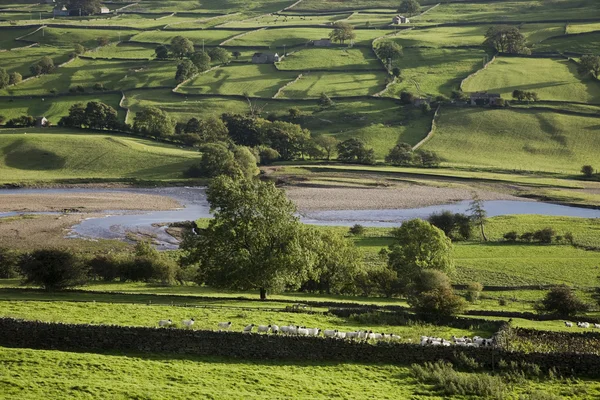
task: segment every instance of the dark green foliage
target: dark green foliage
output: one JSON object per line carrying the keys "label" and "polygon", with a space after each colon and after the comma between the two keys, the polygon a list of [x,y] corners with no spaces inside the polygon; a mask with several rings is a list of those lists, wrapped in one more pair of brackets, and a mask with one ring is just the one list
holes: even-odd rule
{"label": "dark green foliage", "polygon": [[519,54],[531,54],[531,50],[526,47],[526,38],[522,35],[517,27],[505,26],[492,26],[486,31],[484,45],[494,48],[497,51],[502,53]]}
{"label": "dark green foliage", "polygon": [[301,116],[301,112],[299,108],[297,107],[293,107],[288,110],[289,115],[292,120],[294,120],[300,117]]}
{"label": "dark green foliage", "polygon": [[399,166],[405,166],[412,165],[413,161],[413,151],[412,146],[406,143],[400,143],[393,147],[385,158],[385,162],[392,165]]}
{"label": "dark green foliage", "polygon": [[19,262],[20,273],[24,278],[24,283],[34,285],[40,286],[47,290],[59,290],[84,284],[88,278],[88,270],[86,266],[80,259],[70,252],[62,250],[37,250],[22,256]]}
{"label": "dark green foliage", "polygon": [[591,178],[594,174],[594,168],[590,165],[583,165],[581,169],[581,173],[587,178]]}
{"label": "dark green foliage", "polygon": [[155,55],[157,59],[168,59],[169,57],[169,52],[168,48],[164,45],[160,45],[155,48]]}
{"label": "dark green foliage", "polygon": [[262,131],[257,119],[249,116],[238,114],[232,114],[228,113],[221,116],[222,121],[226,124],[231,139],[237,144],[252,147],[260,145],[264,143],[264,139],[262,135]]}
{"label": "dark green foliage", "polygon": [[16,253],[8,249],[0,248],[0,279],[9,279],[14,278],[18,276],[17,265],[18,261],[18,257]]}
{"label": "dark green foliage", "polygon": [[22,76],[20,73],[16,72],[13,72],[9,74],[9,85],[15,85],[21,82],[22,80]]}
{"label": "dark green foliage", "polygon": [[356,38],[356,34],[354,30],[354,26],[349,23],[339,21],[334,23],[334,27],[333,31],[329,35],[332,42],[338,42],[343,44],[347,41],[352,40]]}
{"label": "dark green foliage", "polygon": [[262,145],[255,148],[257,150],[257,154],[259,158],[261,165],[268,165],[276,161],[280,158],[280,154],[276,150],[271,148],[267,146]]}
{"label": "dark green foliage", "polygon": [[471,221],[469,217],[460,213],[452,213],[449,211],[443,211],[440,213],[434,213],[428,218],[428,222],[442,230],[445,234],[445,235],[454,240],[466,240],[470,239],[472,230]]}
{"label": "dark green foliage", "polygon": [[88,102],[85,107],[80,103],[74,104],[69,110],[69,115],[62,118],[59,122],[59,126],[80,128],[103,129],[120,129],[122,125],[118,118],[117,111],[109,105],[99,102]]}
{"label": "dark green foliage", "polygon": [[98,82],[94,84],[93,89],[93,90],[98,91],[103,91],[104,89],[104,85],[101,83]]}
{"label": "dark green foliage", "polygon": [[10,81],[10,77],[8,73],[5,68],[0,68],[0,89],[3,89],[8,86]]}
{"label": "dark green foliage", "polygon": [[403,0],[401,3],[399,9],[398,7],[398,12],[406,14],[411,15],[417,14],[420,10],[420,5],[418,1],[416,0]]}
{"label": "dark green foliage", "polygon": [[359,224],[354,224],[349,230],[349,234],[357,236],[360,236],[364,234],[365,232],[365,227]]}
{"label": "dark green foliage", "polygon": [[280,121],[275,121],[275,122],[263,124],[263,135],[265,143],[277,151],[280,155],[281,159],[286,160],[291,160],[303,154],[302,151],[306,142],[310,141],[310,132],[299,125]]}
{"label": "dark green foliage", "polygon": [[320,97],[318,101],[318,105],[324,108],[326,108],[330,107],[334,105],[334,103],[330,97],[325,93],[321,93]]}
{"label": "dark green foliage", "polygon": [[461,297],[456,295],[451,287],[449,278],[440,270],[425,269],[413,276],[411,282],[406,289],[408,302],[417,314],[423,314],[439,316],[448,316],[457,314],[464,310],[465,306],[465,302]]}
{"label": "dark green foliage", "polygon": [[198,73],[198,68],[194,64],[194,63],[189,60],[183,60],[178,64],[175,78],[176,82],[181,83],[191,78]]}
{"label": "dark green foliage", "polygon": [[50,73],[55,69],[54,61],[49,57],[45,56],[37,62],[30,66],[30,71],[33,75],[37,76]]}
{"label": "dark green foliage", "polygon": [[175,36],[171,41],[171,52],[175,58],[182,58],[187,57],[194,52],[194,47],[193,42],[186,38],[182,36]]}
{"label": "dark green foliage", "polygon": [[483,290],[483,286],[481,283],[477,282],[470,282],[467,286],[466,296],[465,297],[468,301],[473,303],[474,302],[478,301],[480,297]]}
{"label": "dark green foliage", "polygon": [[591,74],[593,77],[598,78],[600,77],[600,56],[594,55],[586,55],[582,56],[578,65],[578,72],[583,75]]}
{"label": "dark green foliage", "polygon": [[156,107],[143,108],[140,112],[137,112],[134,121],[134,131],[146,135],[158,137],[165,136],[169,136],[173,134],[175,125],[166,112]]}
{"label": "dark green foliage", "polygon": [[406,91],[402,91],[400,94],[400,100],[403,104],[407,105],[412,104],[415,99],[415,96],[411,93]]}
{"label": "dark green foliage", "polygon": [[96,14],[100,12],[101,6],[101,0],[68,0],[67,7],[71,15],[81,16]]}
{"label": "dark green foliage", "polygon": [[536,241],[543,244],[548,244],[552,243],[553,239],[556,235],[555,231],[550,227],[534,232],[533,239]]}
{"label": "dark green foliage", "polygon": [[512,242],[516,242],[518,238],[518,233],[515,231],[511,231],[504,234],[503,237],[506,241]]}
{"label": "dark green foliage", "polygon": [[361,141],[355,138],[351,138],[337,144],[338,160],[345,162],[352,163],[366,164],[369,165],[375,163],[374,150],[366,148],[365,144]]}
{"label": "dark green foliage", "polygon": [[178,124],[179,129],[176,129],[177,139],[180,140],[190,146],[198,146],[209,143],[220,142],[226,142],[229,140],[227,127],[223,121],[214,117],[210,117],[203,120],[192,118],[185,124]]}
{"label": "dark green foliage", "polygon": [[221,47],[216,47],[209,50],[208,53],[212,61],[213,61],[220,64],[228,64],[231,59],[231,53],[227,50]]}
{"label": "dark green foliage", "polygon": [[9,120],[5,123],[6,127],[28,127],[35,126],[35,121],[34,117],[30,116],[20,116],[22,117],[17,117]]}
{"label": "dark green foliage", "polygon": [[378,57],[387,63],[387,60],[390,59],[394,60],[398,58],[402,55],[402,46],[395,42],[391,41],[381,41],[375,46],[375,51]]}
{"label": "dark green foliage", "polygon": [[200,51],[193,53],[190,57],[191,62],[195,65],[198,70],[198,71],[203,72],[209,70],[211,67],[211,58],[208,53],[207,53],[203,51]]}
{"label": "dark green foliage", "polygon": [[187,171],[186,176],[191,177],[200,177],[211,178],[223,175],[231,177],[250,177],[255,176],[258,172],[256,158],[245,148],[237,148],[232,151],[221,143],[211,143],[204,146],[200,149],[202,156],[199,164],[193,166]]}
{"label": "dark green foliage", "polygon": [[74,49],[73,51],[76,55],[80,55],[84,53],[85,51],[85,47],[78,43],[74,45]]}
{"label": "dark green foliage", "polygon": [[332,136],[325,135],[321,135],[313,139],[313,142],[317,145],[322,148],[326,155],[327,160],[330,160],[331,156],[336,152],[337,146],[339,144],[339,140]]}
{"label": "dark green foliage", "polygon": [[566,317],[573,316],[579,313],[588,311],[589,307],[586,303],[577,298],[572,289],[564,284],[553,288],[549,291],[541,302],[535,305],[535,308],[538,313],[545,314],[554,314],[561,317]]}
{"label": "dark green foliage", "polygon": [[125,261],[125,259],[120,259],[116,256],[112,254],[100,254],[87,261],[88,268],[89,268],[91,277],[103,280],[107,282],[113,281],[119,277],[121,273],[122,265]]}
{"label": "dark green foliage", "polygon": [[538,101],[539,97],[537,93],[532,91],[528,91],[518,90],[518,89],[513,91],[512,96],[515,99],[519,101]]}

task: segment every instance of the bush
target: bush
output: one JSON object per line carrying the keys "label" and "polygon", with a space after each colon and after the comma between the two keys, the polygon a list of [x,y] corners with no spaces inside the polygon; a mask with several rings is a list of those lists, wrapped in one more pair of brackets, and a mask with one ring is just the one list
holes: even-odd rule
{"label": "bush", "polygon": [[11,128],[20,127],[30,127],[35,126],[35,121],[34,117],[30,116],[23,116],[11,119],[6,122],[6,127],[13,127]]}
{"label": "bush", "polygon": [[40,286],[47,290],[59,290],[84,284],[88,278],[88,270],[86,265],[77,257],[68,251],[52,250],[37,250],[31,253],[22,256],[19,262],[19,266],[21,273],[24,277],[24,283],[36,285]]}
{"label": "bush", "polygon": [[554,314],[558,316],[565,317],[573,316],[581,312],[588,311],[589,307],[588,305],[576,297],[571,288],[565,285],[561,285],[553,288],[549,291],[541,302],[535,305],[535,308],[538,313],[545,314]]}
{"label": "bush", "polygon": [[472,223],[469,217],[461,213],[456,213],[454,214],[446,210],[439,213],[433,213],[427,220],[429,223],[443,231],[447,236],[453,240],[467,240],[471,238],[472,228]]}
{"label": "bush", "polygon": [[531,232],[526,232],[520,235],[520,239],[525,242],[531,242],[533,239],[533,233]]}
{"label": "bush", "polygon": [[552,243],[553,239],[556,234],[554,230],[550,227],[548,227],[541,230],[537,231],[533,234],[533,238],[534,240],[544,244],[548,244]]}
{"label": "bush", "polygon": [[104,89],[104,85],[101,83],[98,82],[94,84],[93,89],[96,91],[103,91]]}
{"label": "bush", "polygon": [[18,258],[14,252],[7,249],[0,248],[0,279],[9,279],[14,278],[18,276],[17,266]]}
{"label": "bush", "polygon": [[90,271],[90,275],[94,278],[103,280],[107,282],[113,281],[119,277],[121,272],[122,266],[124,260],[117,257],[111,254],[105,255],[98,255],[88,261],[87,264]]}
{"label": "bush", "polygon": [[518,238],[518,233],[515,231],[511,231],[504,234],[503,237],[506,241],[512,242],[516,242]]}
{"label": "bush", "polygon": [[585,165],[581,168],[581,172],[586,178],[590,178],[593,176],[594,172],[594,168],[590,165]]}
{"label": "bush", "polygon": [[472,282],[467,285],[467,289],[466,296],[467,301],[474,303],[474,302],[478,301],[480,297],[483,290],[483,286],[481,283],[477,282]]}
{"label": "bush", "polygon": [[357,236],[363,235],[365,231],[365,227],[359,224],[354,224],[349,230],[349,234]]}
{"label": "bush", "polygon": [[448,278],[443,272],[435,270],[422,270],[415,278],[413,282],[408,289],[408,294],[407,298],[408,302],[417,314],[425,314],[439,316],[448,316],[460,313],[465,307],[465,303],[463,299],[455,294],[451,286]]}

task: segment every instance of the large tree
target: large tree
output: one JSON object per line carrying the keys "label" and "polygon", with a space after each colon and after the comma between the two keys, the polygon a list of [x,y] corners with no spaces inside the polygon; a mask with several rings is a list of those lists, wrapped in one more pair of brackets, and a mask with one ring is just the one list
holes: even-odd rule
{"label": "large tree", "polygon": [[389,267],[396,271],[400,280],[406,284],[414,280],[417,275],[423,270],[429,269],[433,269],[448,273],[452,273],[454,269],[454,263],[452,257],[452,244],[449,238],[439,229],[427,222],[420,219],[413,219],[403,223],[401,227],[393,231],[394,242],[390,247],[388,257],[388,263]]}
{"label": "large tree", "polygon": [[304,129],[299,125],[280,121],[276,121],[271,123],[265,123],[263,126],[264,132],[264,136],[271,148],[275,149],[283,160],[291,160],[302,154],[303,148],[303,144],[310,139],[310,132],[306,129]]}
{"label": "large tree", "polygon": [[188,56],[194,52],[194,47],[193,42],[186,38],[182,36],[175,36],[171,41],[171,52],[175,58],[183,58]]}
{"label": "large tree", "polygon": [[178,65],[176,70],[175,79],[177,83],[181,83],[191,78],[198,73],[198,69],[191,60],[182,60]]}
{"label": "large tree", "polygon": [[314,143],[321,147],[326,154],[327,160],[330,160],[331,156],[336,153],[337,145],[339,144],[339,140],[333,136],[323,135],[314,138]]}
{"label": "large tree", "polygon": [[420,5],[418,1],[416,0],[403,0],[398,9],[398,12],[406,14],[411,15],[417,14],[420,10]]}
{"label": "large tree", "polygon": [[263,120],[249,116],[240,114],[226,113],[221,116],[222,121],[226,124],[231,139],[237,144],[252,147],[258,146],[264,142],[263,134],[263,130],[261,127]]}
{"label": "large tree", "polygon": [[25,255],[20,259],[19,266],[25,284],[31,284],[40,286],[47,290],[59,290],[83,284],[88,278],[88,272],[87,268],[81,260],[67,251],[50,249],[48,250],[37,250],[31,253]]}
{"label": "large tree", "polygon": [[223,48],[219,47],[217,47],[209,50],[208,54],[213,61],[222,64],[226,64],[230,61],[231,57],[231,53],[227,50]]}
{"label": "large tree", "polygon": [[190,59],[200,72],[204,72],[210,69],[211,67],[211,58],[208,53],[207,53],[203,51],[199,51],[194,53],[190,56]]}
{"label": "large tree", "polygon": [[134,131],[147,135],[157,137],[162,136],[169,136],[173,134],[175,125],[171,118],[167,114],[167,113],[156,107],[149,107],[143,109],[137,113],[134,119]]}
{"label": "large tree", "polygon": [[196,235],[188,235],[181,246],[188,253],[184,259],[186,263],[197,263],[199,267],[198,282],[221,288],[236,290],[260,290],[261,299],[266,299],[267,291],[280,291],[286,288],[296,288],[308,279],[316,258],[311,243],[306,243],[314,236],[305,234],[306,229],[295,216],[296,208],[282,190],[276,188],[273,183],[256,180],[236,179],[225,176],[219,176],[212,181],[207,190],[207,195],[214,218],[210,220],[208,227]]}
{"label": "large tree", "polygon": [[101,0],[68,0],[67,5],[68,10],[70,11],[71,15],[90,15],[99,13],[101,8],[101,4],[102,4]]}
{"label": "large tree", "polygon": [[470,217],[474,225],[479,226],[481,234],[483,240],[486,241],[488,240],[485,232],[485,225],[487,221],[487,213],[484,207],[484,203],[482,199],[477,195],[475,195],[472,200],[469,207]]}
{"label": "large tree", "polygon": [[395,60],[402,55],[402,46],[395,42],[389,41],[384,41],[378,43],[375,48],[375,51],[378,57],[387,63],[389,59]]}
{"label": "large tree", "polygon": [[592,55],[585,55],[581,57],[580,62],[578,66],[578,72],[582,75],[592,74],[596,78],[600,78],[600,56]]}
{"label": "large tree", "polygon": [[514,54],[529,54],[531,53],[530,49],[526,47],[526,38],[522,35],[517,27],[505,26],[492,26],[486,31],[484,44],[493,48],[498,52]]}
{"label": "large tree", "polygon": [[351,138],[337,144],[338,160],[346,162],[364,164],[375,164],[374,150],[367,148],[363,142],[355,138]]}
{"label": "large tree", "polygon": [[354,30],[354,26],[346,22],[335,22],[333,31],[329,35],[330,39],[334,42],[338,42],[344,44],[348,40],[352,40],[356,38],[356,34]]}

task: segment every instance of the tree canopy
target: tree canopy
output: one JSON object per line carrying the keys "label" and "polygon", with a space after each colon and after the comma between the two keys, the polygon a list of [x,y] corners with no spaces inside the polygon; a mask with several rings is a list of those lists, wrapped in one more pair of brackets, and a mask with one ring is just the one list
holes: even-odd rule
{"label": "tree canopy", "polygon": [[178,64],[175,77],[176,82],[181,83],[191,78],[198,73],[198,69],[191,60],[183,60]]}
{"label": "tree canopy", "polygon": [[346,41],[356,39],[356,34],[354,30],[354,26],[346,22],[335,22],[333,31],[329,35],[330,39],[334,42],[338,42],[342,44]]}
{"label": "tree canopy", "polygon": [[147,135],[154,136],[168,136],[173,134],[174,130],[174,123],[166,112],[156,107],[150,107],[140,110],[142,111],[136,113],[134,120],[134,131]]}
{"label": "tree canopy", "polygon": [[182,36],[175,36],[171,41],[171,52],[175,58],[183,58],[188,56],[194,52],[194,47],[193,42],[186,38]]}
{"label": "tree canopy", "polygon": [[402,55],[402,46],[395,42],[391,41],[382,41],[384,42],[379,42],[375,48],[375,52],[379,58],[387,62],[388,58],[393,60],[396,59]]}
{"label": "tree canopy", "polygon": [[412,15],[417,14],[420,10],[420,5],[418,1],[416,0],[403,0],[398,9],[398,12],[403,13],[410,15]]}
{"label": "tree canopy", "polygon": [[351,138],[337,144],[338,159],[345,162],[353,162],[361,164],[374,164],[375,162],[374,150],[367,148],[363,142],[355,138]]}
{"label": "tree canopy", "polygon": [[191,63],[192,62],[200,72],[208,71],[211,67],[211,56],[207,53],[203,51],[199,51],[194,53],[190,56]]}
{"label": "tree canopy", "polygon": [[118,113],[114,108],[104,103],[92,101],[87,103],[85,106],[81,103],[77,103],[70,107],[68,116],[62,117],[59,122],[59,126],[79,128],[104,129],[121,129],[123,124],[118,119]]}
{"label": "tree canopy", "polygon": [[79,15],[81,12],[81,15],[90,15],[99,13],[101,9],[102,1],[100,0],[68,0],[67,7],[72,15]]}
{"label": "tree canopy", "polygon": [[578,65],[578,72],[582,75],[592,74],[596,78],[600,78],[600,56],[594,55],[586,55],[582,56]]}
{"label": "tree canopy", "polygon": [[0,89],[2,89],[8,86],[10,81],[10,77],[5,68],[0,68]]}
{"label": "tree canopy", "polygon": [[530,54],[531,50],[526,45],[526,39],[523,34],[521,34],[518,28],[513,26],[496,26],[491,27],[486,31],[484,45],[489,46],[502,53],[519,54]]}
{"label": "tree canopy", "polygon": [[227,50],[221,47],[216,47],[209,50],[208,54],[212,60],[218,63],[222,64],[226,64],[230,61],[231,57],[231,53]]}

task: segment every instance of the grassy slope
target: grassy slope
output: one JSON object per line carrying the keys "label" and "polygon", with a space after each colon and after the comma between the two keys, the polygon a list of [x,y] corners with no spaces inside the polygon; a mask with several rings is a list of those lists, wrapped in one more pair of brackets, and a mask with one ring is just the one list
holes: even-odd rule
{"label": "grassy slope", "polygon": [[192,41],[196,45],[202,46],[203,40],[205,45],[217,45],[227,39],[242,33],[244,33],[239,31],[221,30],[209,30],[187,31],[179,31],[171,30],[167,31],[158,30],[154,31],[141,32],[130,39],[135,42],[156,43],[167,44],[171,42],[172,39],[178,36],[182,36]]}
{"label": "grassy slope", "polygon": [[35,47],[10,51],[1,53],[0,60],[0,68],[4,68],[9,72],[17,72],[26,77],[32,74],[29,69],[30,65],[39,60],[43,57],[47,56],[53,59],[55,66],[68,60],[68,55],[73,49],[48,46],[37,46]]}
{"label": "grassy slope", "polygon": [[283,93],[282,97],[287,98],[318,98],[322,93],[326,93],[329,97],[337,97],[360,96],[372,95],[379,92],[385,88],[385,79],[388,75],[383,72],[354,72],[350,73],[342,72],[311,72],[303,74],[302,78],[285,89]]}
{"label": "grassy slope", "polygon": [[155,45],[149,44],[148,45],[138,44],[118,43],[120,44],[111,44],[92,51],[88,51],[85,55],[89,57],[98,58],[117,58],[146,59],[151,59],[155,58]]}
{"label": "grassy slope", "polygon": [[27,37],[26,41],[36,42],[44,44],[59,46],[73,46],[76,42],[87,48],[91,48],[98,47],[98,38],[107,38],[112,42],[119,41],[119,36],[123,42],[132,37],[138,31],[127,30],[88,29],[84,27],[80,28],[75,27],[71,28],[47,28]]}
{"label": "grassy slope", "polygon": [[20,42],[16,42],[15,39],[19,37],[23,36],[35,30],[34,28],[27,27],[25,28],[18,28],[4,29],[0,29],[0,49],[9,49],[18,47],[22,47],[27,45],[27,43]]}
{"label": "grassy slope", "polygon": [[485,91],[499,93],[506,99],[511,99],[513,90],[535,91],[542,100],[549,100],[600,103],[600,83],[589,79],[582,79],[577,72],[577,65],[573,62],[561,59],[539,59],[511,57],[509,58],[499,58],[487,68],[465,82],[463,88],[464,92],[472,92]]}
{"label": "grassy slope", "polygon": [[308,49],[303,49],[289,55],[281,62],[277,64],[277,68],[281,70],[288,70],[309,71],[312,69],[325,69],[333,71],[358,70],[383,70],[382,64],[373,52],[368,49],[362,49],[356,48],[352,49],[344,48],[334,48],[330,49],[320,48],[312,48]]}
{"label": "grassy slope", "polygon": [[[227,46],[268,46],[273,50],[282,51],[285,44],[288,47],[299,45],[303,45],[313,40],[317,40],[328,36],[332,28],[290,28],[288,29],[280,29],[264,30],[253,32],[227,43]],[[355,31],[357,36],[355,40],[355,44],[363,46],[370,46],[372,40],[388,33],[390,31],[374,30],[359,30]]]}
{"label": "grassy slope", "polygon": [[97,133],[81,133],[81,131],[57,130],[44,130],[42,134],[33,129],[21,129],[17,130],[3,130],[0,134],[0,179],[1,183],[49,181],[65,179],[173,179],[181,178],[181,173],[198,157],[196,152],[181,150],[177,148],[142,139]]}
{"label": "grassy slope", "polygon": [[459,166],[472,166],[489,169],[538,171],[546,171],[564,173],[578,173],[582,165],[594,163],[600,151],[600,144],[593,135],[598,128],[600,120],[592,117],[570,116],[540,111],[493,109],[453,109],[447,108],[442,110],[434,136],[425,144],[424,148],[438,152],[446,161],[446,165]]}
{"label": "grassy slope", "polygon": [[582,54],[597,54],[600,50],[600,31],[583,35],[571,35],[564,37],[551,38],[540,43],[535,47],[535,51],[547,51],[568,52],[572,52]]}

